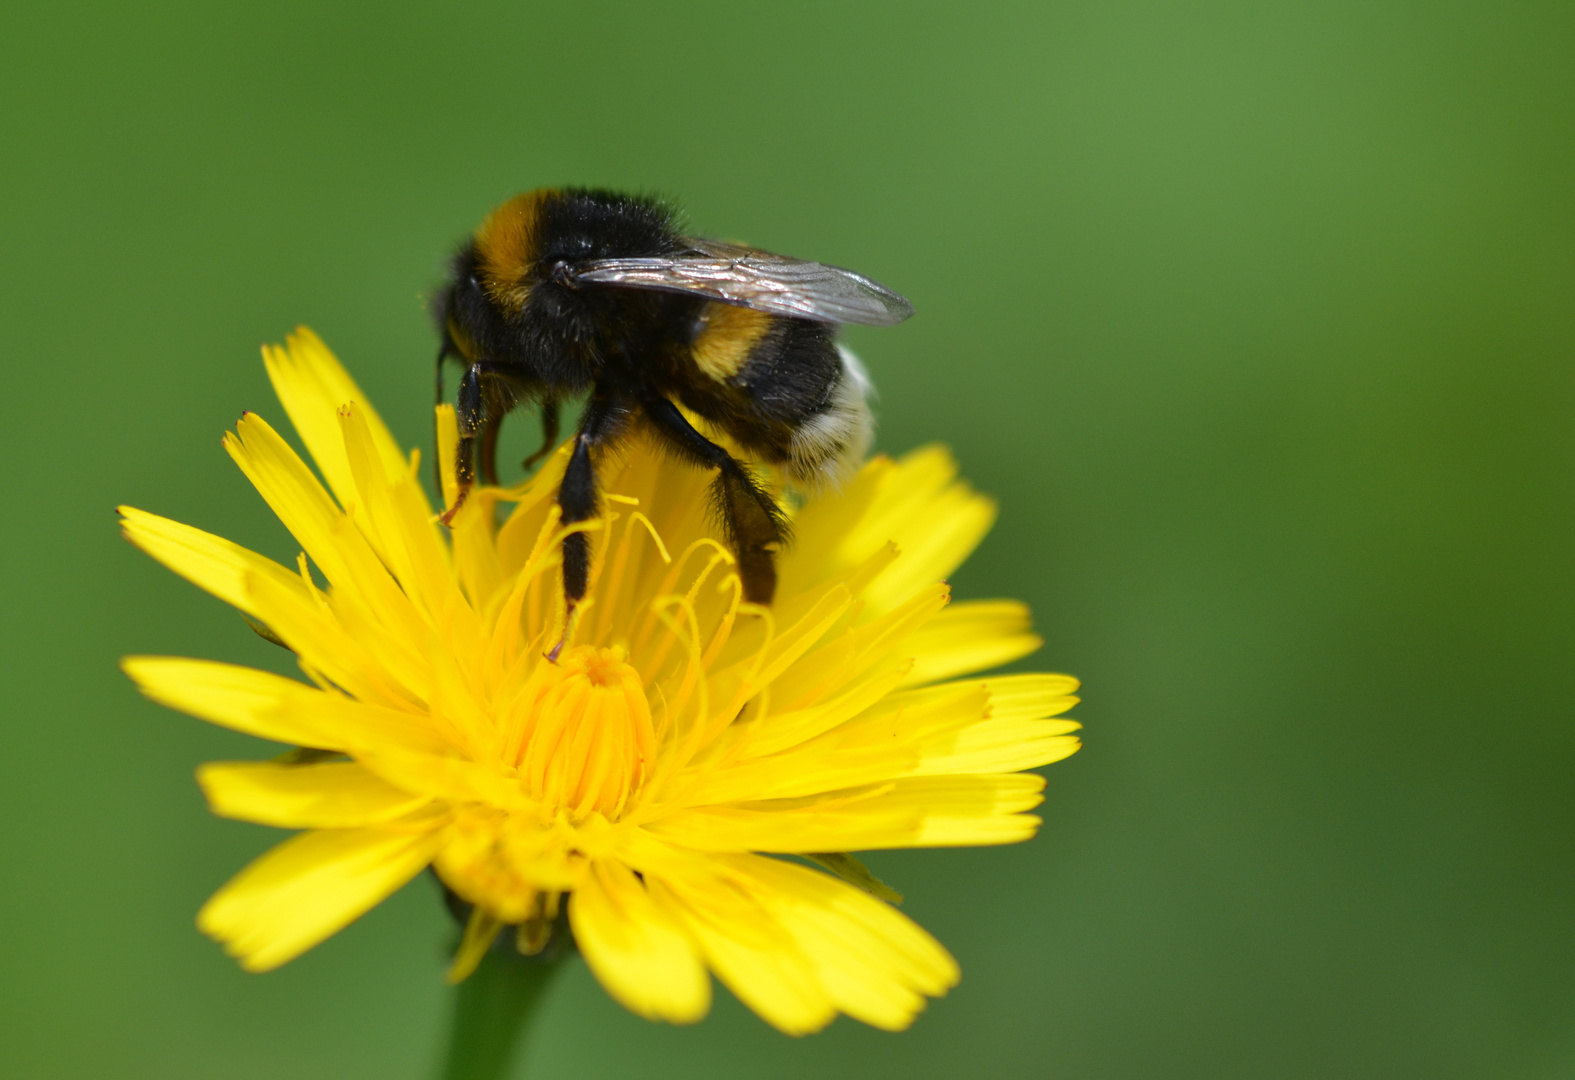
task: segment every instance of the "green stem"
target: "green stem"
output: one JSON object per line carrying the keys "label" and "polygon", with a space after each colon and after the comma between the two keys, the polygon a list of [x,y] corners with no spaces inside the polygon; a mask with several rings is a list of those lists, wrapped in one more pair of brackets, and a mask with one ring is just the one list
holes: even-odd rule
{"label": "green stem", "polygon": [[514,950],[511,939],[507,947],[490,950],[473,974],[456,988],[448,1048],[441,1080],[500,1080],[509,1075],[509,1069],[543,993],[571,950],[547,950],[554,955],[523,957]]}

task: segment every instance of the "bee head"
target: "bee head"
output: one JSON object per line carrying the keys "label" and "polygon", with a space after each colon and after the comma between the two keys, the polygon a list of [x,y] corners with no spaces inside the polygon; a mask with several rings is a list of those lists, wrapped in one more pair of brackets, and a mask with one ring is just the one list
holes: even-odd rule
{"label": "bee head", "polygon": [[495,209],[476,232],[473,245],[475,285],[505,318],[515,317],[523,311],[540,279],[543,259],[542,206],[558,194],[552,189],[537,189],[514,197]]}
{"label": "bee head", "polygon": [[569,261],[579,253],[575,246],[552,242],[544,229],[543,207],[558,199],[555,189],[541,189],[516,196],[494,209],[454,259],[449,284],[438,300],[436,313],[441,328],[466,359],[517,364],[529,370],[540,370],[553,352],[561,353],[562,339],[575,336],[577,317],[565,283]]}
{"label": "bee head", "polygon": [[627,290],[586,284],[575,279],[574,267],[589,260],[665,253],[679,245],[670,208],[655,200],[592,190],[543,188],[517,195],[492,211],[454,261],[450,283],[438,303],[439,322],[457,348],[469,358],[516,364],[554,382],[581,383],[606,352],[603,339],[622,325],[620,312],[653,304],[653,298]]}

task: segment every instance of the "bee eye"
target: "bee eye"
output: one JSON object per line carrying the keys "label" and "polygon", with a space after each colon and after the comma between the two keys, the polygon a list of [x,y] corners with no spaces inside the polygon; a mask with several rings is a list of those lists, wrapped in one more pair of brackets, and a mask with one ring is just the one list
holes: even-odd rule
{"label": "bee eye", "polygon": [[569,262],[559,259],[553,266],[550,273],[551,278],[555,283],[570,289],[577,289],[578,285],[573,279]]}

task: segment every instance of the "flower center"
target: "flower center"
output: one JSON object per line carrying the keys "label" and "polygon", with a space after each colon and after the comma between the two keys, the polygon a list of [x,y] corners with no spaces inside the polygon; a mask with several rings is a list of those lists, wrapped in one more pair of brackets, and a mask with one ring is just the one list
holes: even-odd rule
{"label": "flower center", "polygon": [[516,737],[505,750],[505,757],[516,769],[530,796],[548,809],[567,811],[573,819],[595,811],[614,819],[650,773],[655,757],[655,735],[650,709],[638,672],[627,662],[622,648],[599,648],[581,645],[567,649],[556,664],[542,662],[511,710]]}

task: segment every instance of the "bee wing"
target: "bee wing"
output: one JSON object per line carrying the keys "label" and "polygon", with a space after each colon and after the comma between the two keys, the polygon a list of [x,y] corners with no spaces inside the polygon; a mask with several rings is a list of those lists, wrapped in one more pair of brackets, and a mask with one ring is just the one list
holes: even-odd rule
{"label": "bee wing", "polygon": [[914,314],[910,301],[867,277],[842,268],[784,256],[742,246],[689,238],[690,252],[671,256],[600,259],[575,265],[569,273],[578,282],[691,294],[774,314],[827,322],[868,325],[894,325]]}

